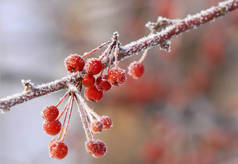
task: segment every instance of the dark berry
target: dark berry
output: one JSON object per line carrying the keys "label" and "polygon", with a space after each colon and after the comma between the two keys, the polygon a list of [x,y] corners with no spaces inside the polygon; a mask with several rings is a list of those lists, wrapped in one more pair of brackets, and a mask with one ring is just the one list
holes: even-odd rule
{"label": "dark berry", "polygon": [[65,62],[65,66],[67,70],[71,73],[74,72],[78,72],[83,70],[85,63],[83,59],[83,57],[82,59],[79,55],[75,54],[73,54],[71,55],[67,57],[66,56]]}
{"label": "dark berry", "polygon": [[56,106],[52,105],[53,106],[48,106],[45,108],[43,110],[41,114],[43,119],[47,121],[51,121],[55,120],[58,116],[59,112]]}

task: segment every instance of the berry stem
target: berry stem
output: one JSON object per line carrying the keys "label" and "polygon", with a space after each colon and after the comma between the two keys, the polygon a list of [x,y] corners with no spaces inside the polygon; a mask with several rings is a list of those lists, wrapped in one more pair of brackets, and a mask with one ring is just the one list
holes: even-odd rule
{"label": "berry stem", "polygon": [[68,95],[69,93],[70,92],[66,92],[65,94],[59,101],[55,106],[58,107]]}
{"label": "berry stem", "polygon": [[108,46],[101,56],[99,57],[100,61],[102,61],[104,57],[109,55],[109,53],[110,55],[112,51],[115,46],[116,42],[116,40],[113,40],[109,46],[108,44]]}
{"label": "berry stem", "polygon": [[102,48],[110,43],[110,41],[103,43],[97,47],[92,50],[88,52],[84,53],[82,57],[85,58],[93,53],[94,53],[98,50]]}
{"label": "berry stem", "polygon": [[70,93],[72,94],[71,104],[70,102],[70,108],[69,106],[70,110],[70,111],[67,124],[63,135],[62,141],[64,141],[66,134],[67,133],[70,121],[72,112],[74,101],[74,96],[75,98],[74,93]]}
{"label": "berry stem", "polygon": [[93,112],[93,108],[92,110],[86,103],[86,111],[90,114],[91,114],[98,120],[100,120],[101,116],[100,118],[100,114],[99,116],[94,110]]}
{"label": "berry stem", "polygon": [[88,122],[93,122],[93,120],[94,120],[92,115],[85,107],[85,110],[88,116]]}
{"label": "berry stem", "polygon": [[118,69],[118,58],[119,50],[118,45],[117,45],[114,51],[115,61],[115,68]]}
{"label": "berry stem", "polygon": [[77,93],[75,93],[75,98],[79,114],[80,114],[80,116],[83,126],[86,136],[87,141],[90,141],[93,137],[93,136],[90,130],[89,131],[89,126],[87,121],[83,113],[83,108],[84,106],[83,101],[84,101],[82,97]]}
{"label": "berry stem", "polygon": [[148,49],[146,49],[143,53],[143,54],[140,59],[139,62],[141,64],[142,64],[146,57],[148,53]]}
{"label": "berry stem", "polygon": [[[108,70],[108,74],[109,73],[112,63],[113,56],[109,56]],[[111,54],[111,52],[115,51],[115,47],[116,46],[112,47],[110,54]]]}
{"label": "berry stem", "polygon": [[99,58],[101,62],[105,56],[108,56],[110,48],[111,48],[111,44],[110,44]]}
{"label": "berry stem", "polygon": [[[60,133],[58,137],[58,140],[60,140],[62,136],[64,129],[66,120],[68,113],[69,108],[72,106],[72,94],[67,105],[66,112],[63,123]],[[68,106],[68,104],[69,104],[69,105]]]}
{"label": "berry stem", "polygon": [[57,120],[59,120],[67,109],[69,105],[70,101],[71,100],[68,100],[63,110],[58,117]]}

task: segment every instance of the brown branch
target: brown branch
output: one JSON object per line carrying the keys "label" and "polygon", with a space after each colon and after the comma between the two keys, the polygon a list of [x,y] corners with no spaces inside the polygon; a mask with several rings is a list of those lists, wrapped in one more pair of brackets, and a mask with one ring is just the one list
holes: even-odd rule
{"label": "brown branch", "polygon": [[[219,17],[223,16],[232,11],[238,8],[238,0],[229,0],[219,3],[219,5],[215,6],[191,16],[189,15],[183,19],[168,21],[166,26],[166,19],[161,20],[161,19],[154,23],[149,24],[155,27],[152,30],[159,29],[162,31],[155,33],[155,32],[145,37],[121,47],[120,48],[120,52],[118,55],[118,61],[134,55],[147,49],[152,48],[156,46],[160,46],[165,43],[169,43],[172,38],[187,31],[191,29],[195,29],[201,25],[212,21]],[[78,74],[74,74],[55,81],[37,86],[35,86],[29,81],[24,82],[25,90],[21,93],[15,95],[0,99],[0,108],[3,112],[8,110],[12,107],[16,105],[32,99],[38,97],[54,92],[58,91],[67,87],[68,82],[75,83],[80,79],[81,75],[79,72]],[[105,69],[109,62],[109,58],[104,58],[103,63]],[[165,25],[161,30],[161,25]],[[114,61],[114,59],[111,60]]]}

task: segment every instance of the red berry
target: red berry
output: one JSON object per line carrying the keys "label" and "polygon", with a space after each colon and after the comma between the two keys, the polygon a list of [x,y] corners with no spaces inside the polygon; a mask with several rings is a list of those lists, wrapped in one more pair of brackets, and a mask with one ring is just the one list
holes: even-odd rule
{"label": "red berry", "polygon": [[93,75],[89,74],[85,74],[83,78],[82,83],[85,87],[89,87],[93,86],[95,82],[95,77],[94,79]]}
{"label": "red berry", "polygon": [[48,106],[44,109],[43,110],[41,114],[43,119],[47,121],[51,121],[55,120],[58,116],[59,112],[56,106],[52,105],[53,106]]}
{"label": "red berry", "polygon": [[78,72],[83,70],[85,63],[83,59],[78,55],[77,54],[73,54],[69,56],[65,59],[64,63],[65,61],[65,66],[68,71],[72,73],[73,72]]}
{"label": "red berry", "polygon": [[52,120],[54,121],[44,121],[43,125],[43,129],[47,134],[51,135],[55,135],[59,133],[61,129],[61,125],[60,121],[56,120]]}
{"label": "red berry", "polygon": [[95,121],[91,124],[91,128],[92,132],[97,133],[101,132],[103,129],[103,123],[99,121]]}
{"label": "red berry", "polygon": [[126,79],[125,70],[124,70],[120,68],[112,68],[109,72],[108,76],[108,80],[112,85],[117,86],[120,84],[123,84],[124,83]]}
{"label": "red berry", "polygon": [[50,157],[58,159],[62,159],[66,156],[68,152],[68,148],[67,145],[66,145],[61,141],[57,141],[56,139],[52,139],[50,142],[48,148],[49,146],[49,153]]}
{"label": "red berry", "polygon": [[86,150],[90,153],[95,157],[99,157],[105,155],[106,151],[106,146],[104,142],[100,140],[92,140],[87,142],[86,141],[85,147],[86,145]]}
{"label": "red berry", "polygon": [[87,99],[88,100],[92,101],[97,102],[101,100],[103,96],[103,91],[99,90],[94,86],[92,87],[86,88],[84,92],[84,95]]}
{"label": "red berry", "polygon": [[86,70],[88,74],[90,74],[95,75],[101,72],[103,67],[102,68],[102,64],[100,60],[93,58],[94,59],[89,59],[86,64]]}
{"label": "red berry", "polygon": [[106,116],[102,116],[100,121],[102,122],[104,129],[110,129],[112,126],[112,121],[110,117]]}
{"label": "red berry", "polygon": [[128,68],[128,74],[130,75],[135,79],[137,79],[141,77],[144,73],[144,65],[142,63],[136,62],[132,62]]}
{"label": "red berry", "polygon": [[101,75],[100,77],[98,77],[96,81],[97,87],[98,89],[102,90],[107,91],[111,89],[111,85],[107,80],[103,79],[102,79]]}

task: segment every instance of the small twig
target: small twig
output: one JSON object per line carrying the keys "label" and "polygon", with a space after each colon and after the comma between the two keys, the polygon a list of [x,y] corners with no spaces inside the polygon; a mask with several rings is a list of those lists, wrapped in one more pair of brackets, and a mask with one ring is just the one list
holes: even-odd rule
{"label": "small twig", "polygon": [[97,51],[110,43],[110,41],[103,43],[94,49],[88,52],[85,52],[82,57],[84,58],[88,56],[88,55],[92,55],[91,54],[96,52]]}
{"label": "small twig", "polygon": [[160,16],[158,17],[156,22],[147,22],[145,25],[152,33],[159,32],[163,29],[171,25],[173,25],[177,23],[179,23],[180,20],[178,19],[179,20],[175,19],[170,19],[163,17]]}
{"label": "small twig", "polygon": [[75,98],[79,114],[80,114],[80,116],[83,126],[86,136],[88,142],[90,140],[94,137],[93,136],[90,131],[89,128],[88,121],[87,121],[85,116],[84,113],[83,109],[84,105],[84,101],[82,97],[77,93],[75,93]]}
{"label": "small twig", "polygon": [[31,91],[36,89],[34,85],[31,81],[32,80],[23,80],[25,79],[21,80],[21,82],[24,87],[24,89],[26,92]]}

